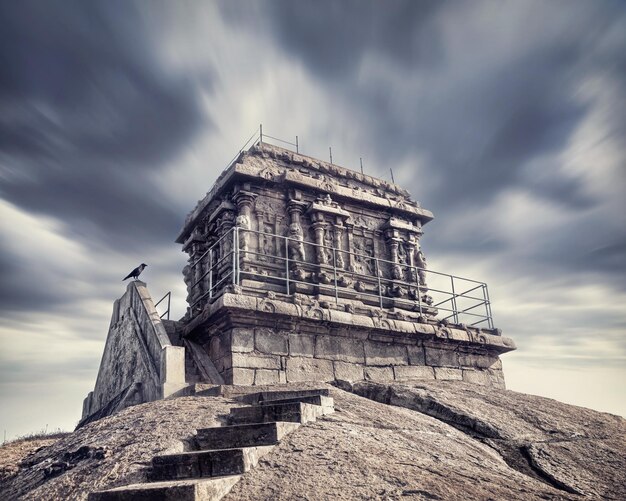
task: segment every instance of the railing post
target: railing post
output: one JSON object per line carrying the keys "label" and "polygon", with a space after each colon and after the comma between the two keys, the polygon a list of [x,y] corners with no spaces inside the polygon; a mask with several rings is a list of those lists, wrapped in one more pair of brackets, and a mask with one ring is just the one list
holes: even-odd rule
{"label": "railing post", "polygon": [[382,290],[382,286],[380,277],[380,273],[379,262],[378,258],[374,258],[375,260],[376,268],[376,272],[378,284],[379,303],[381,310],[383,307]]}
{"label": "railing post", "polygon": [[264,142],[263,141],[263,132],[262,125],[261,123],[259,127],[260,139],[260,143]]}
{"label": "railing post", "polygon": [[[417,292],[418,308],[420,316],[422,316],[423,315],[421,301],[421,294],[420,287],[419,278],[417,278]],[[418,271],[416,267],[414,267],[415,276],[418,277]]]}
{"label": "railing post", "polygon": [[213,248],[215,244],[209,248],[209,299],[212,299],[212,291],[213,285],[212,287],[213,267],[212,259],[213,253]]}
{"label": "railing post", "polygon": [[171,292],[172,291],[168,292],[168,303],[167,316],[167,320],[171,319],[170,318],[170,314],[171,298]]}
{"label": "railing post", "polygon": [[299,153],[299,146],[298,137],[296,134],[296,152]]}
{"label": "railing post", "polygon": [[455,321],[456,325],[457,324],[459,323],[458,310],[456,301],[456,297],[454,283],[454,278],[451,274],[450,277],[451,281],[452,299],[453,317]]}
{"label": "railing post", "polygon": [[239,257],[238,252],[238,228],[236,225],[233,229],[233,234],[232,236],[233,240],[232,251],[233,255],[232,268],[232,283],[235,284],[237,283],[236,276],[236,270],[238,258]]}
{"label": "railing post", "polygon": [[286,291],[287,295],[290,295],[290,290],[289,279],[290,281],[289,272],[289,255],[288,238],[284,236],[285,244],[285,261],[286,283]]}
{"label": "railing post", "polygon": [[489,328],[493,329],[493,322],[490,302],[490,298],[488,293],[488,289],[486,284],[482,284],[483,291],[483,295],[485,299],[486,313],[487,311],[488,322]]}
{"label": "railing post", "polygon": [[337,276],[336,255],[336,250],[333,246],[332,251],[333,249],[333,260],[334,280],[334,284],[335,294],[336,304],[338,304],[338,293]]}

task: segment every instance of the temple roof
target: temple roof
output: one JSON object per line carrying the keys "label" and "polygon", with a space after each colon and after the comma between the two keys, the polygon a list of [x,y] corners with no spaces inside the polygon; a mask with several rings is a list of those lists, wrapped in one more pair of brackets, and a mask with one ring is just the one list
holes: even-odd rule
{"label": "temple roof", "polygon": [[193,229],[198,219],[202,216],[209,205],[234,178],[245,180],[259,180],[291,185],[305,190],[327,193],[338,199],[349,199],[357,203],[404,215],[411,219],[418,219],[423,225],[434,218],[431,211],[421,208],[419,203],[411,199],[409,192],[393,183],[333,164],[266,143],[258,143],[247,151],[243,151],[220,175],[211,189],[189,214],[176,242],[183,243]]}

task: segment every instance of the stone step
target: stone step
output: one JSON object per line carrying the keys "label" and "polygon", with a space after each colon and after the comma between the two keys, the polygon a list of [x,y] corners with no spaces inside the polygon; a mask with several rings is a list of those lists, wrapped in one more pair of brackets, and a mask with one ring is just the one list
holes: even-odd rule
{"label": "stone step", "polygon": [[130,485],[102,491],[93,492],[89,494],[88,501],[204,501],[218,501],[229,492],[234,484],[240,479],[240,474],[209,479],[205,479],[159,482]]}
{"label": "stone step", "polygon": [[194,438],[195,443],[198,449],[204,450],[211,449],[209,450],[230,449],[240,447],[253,447],[273,445],[277,444],[284,436],[297,428],[300,423],[284,422],[269,422],[271,423],[248,424],[198,429],[197,434]]}
{"label": "stone step", "polygon": [[268,391],[252,393],[242,396],[241,400],[247,403],[253,404],[286,399],[296,399],[300,397],[318,396],[319,395],[328,397],[330,393],[327,388],[321,388],[319,389],[290,390],[276,391]]}
{"label": "stone step", "polygon": [[156,456],[152,459],[152,470],[148,477],[150,481],[162,481],[212,477],[231,475],[238,475],[248,471],[257,464],[259,459],[271,450],[274,446],[262,446],[258,447],[247,447],[217,450],[197,451],[166,455]]}
{"label": "stone step", "polygon": [[334,401],[331,397],[320,395],[314,395],[310,396],[304,396],[265,401],[261,402],[260,405],[279,404],[296,403],[298,402],[321,406],[323,410],[322,415],[330,414],[334,412]]}
{"label": "stone step", "polygon": [[258,405],[247,407],[231,408],[228,419],[231,424],[267,423],[280,421],[300,423],[302,424],[315,421],[317,417],[322,416],[324,411],[321,406],[305,403],[296,402],[292,403],[276,404],[271,403]]}

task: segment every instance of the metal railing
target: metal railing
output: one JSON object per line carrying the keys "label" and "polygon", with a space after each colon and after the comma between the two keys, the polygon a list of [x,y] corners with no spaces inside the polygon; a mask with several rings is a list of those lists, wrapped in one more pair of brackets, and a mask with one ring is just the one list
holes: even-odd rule
{"label": "metal railing", "polygon": [[[457,324],[463,323],[474,326],[486,324],[487,328],[493,328],[491,306],[487,285],[478,281],[411,265],[405,262],[397,262],[285,236],[235,226],[227,231],[190,265],[191,281],[190,288],[190,310],[193,317],[199,304],[220,295],[231,284],[266,290],[272,290],[290,295],[295,292],[332,296],[337,304],[343,299],[355,298],[382,308],[396,308],[417,311],[422,315],[439,317]],[[254,236],[257,241],[255,246],[251,241]],[[301,254],[309,257],[301,259]],[[263,240],[267,246],[260,245]]]}
{"label": "metal railing", "polygon": [[155,304],[155,308],[162,302],[167,298],[167,309],[163,314],[159,315],[160,320],[161,318],[162,320],[164,316],[167,316],[166,320],[170,320],[170,315],[171,295],[171,291],[169,291]]}

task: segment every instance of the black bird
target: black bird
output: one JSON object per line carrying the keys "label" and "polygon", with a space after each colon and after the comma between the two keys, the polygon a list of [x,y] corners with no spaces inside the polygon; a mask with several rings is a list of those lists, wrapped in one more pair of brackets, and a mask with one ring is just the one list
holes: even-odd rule
{"label": "black bird", "polygon": [[140,275],[147,265],[147,264],[143,263],[129,273],[123,280],[123,281],[127,279],[132,277],[135,280],[137,280],[139,275]]}

